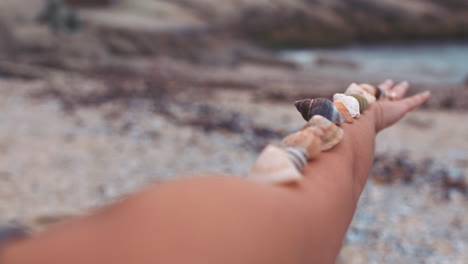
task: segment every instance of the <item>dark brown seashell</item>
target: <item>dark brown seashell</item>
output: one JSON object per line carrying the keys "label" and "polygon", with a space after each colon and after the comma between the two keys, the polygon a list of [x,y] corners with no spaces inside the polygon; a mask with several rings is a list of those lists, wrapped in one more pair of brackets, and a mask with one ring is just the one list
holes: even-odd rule
{"label": "dark brown seashell", "polygon": [[374,87],[375,89],[375,96],[377,100],[381,98],[380,97],[382,96],[382,91],[380,87]]}
{"label": "dark brown seashell", "polygon": [[309,121],[312,117],[316,115],[320,115],[326,118],[334,123],[338,125],[342,124],[344,121],[340,113],[333,103],[333,102],[327,99],[323,98],[312,99],[314,100],[308,99],[295,102],[296,107],[306,121]]}
{"label": "dark brown seashell", "polygon": [[299,100],[295,102],[295,105],[297,109],[301,114],[303,118],[307,121],[310,119],[309,116],[309,112],[312,100],[313,99],[305,99],[303,100]]}

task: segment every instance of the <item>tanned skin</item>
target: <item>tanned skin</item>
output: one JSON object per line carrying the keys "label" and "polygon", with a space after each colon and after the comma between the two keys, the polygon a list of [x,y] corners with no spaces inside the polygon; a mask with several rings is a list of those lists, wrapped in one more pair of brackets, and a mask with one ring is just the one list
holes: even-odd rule
{"label": "tanned skin", "polygon": [[322,154],[315,160],[307,165],[304,171],[305,179],[296,184],[286,186],[261,184],[237,177],[208,176],[173,181],[153,186],[122,201],[85,216],[57,225],[34,237],[9,243],[4,249],[0,263],[9,264],[85,264],[143,264],[166,263],[235,264],[334,263],[364,187],[373,161],[375,136],[378,132],[400,120],[404,115],[424,103],[429,97],[430,93],[423,93],[402,100],[409,86],[406,82],[394,86],[390,80],[380,85],[397,96],[398,101],[377,101],[352,124],[343,124],[344,138],[335,148]]}

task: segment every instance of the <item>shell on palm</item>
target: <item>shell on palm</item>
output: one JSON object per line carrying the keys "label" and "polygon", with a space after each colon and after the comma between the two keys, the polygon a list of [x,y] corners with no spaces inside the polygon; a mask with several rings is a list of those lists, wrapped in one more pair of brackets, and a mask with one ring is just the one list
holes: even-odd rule
{"label": "shell on palm", "polygon": [[314,131],[314,129],[309,129],[305,128],[301,130],[290,135],[283,139],[281,146],[286,147],[301,148],[305,150],[307,159],[310,160],[316,157],[321,151],[321,146],[323,145],[321,133],[316,133],[319,131]]}
{"label": "shell on palm", "polygon": [[376,97],[371,93],[367,90],[355,83],[352,83],[346,90],[345,94],[349,95],[353,94],[357,94],[363,96],[368,102],[368,104],[371,104],[375,102],[376,101]]}

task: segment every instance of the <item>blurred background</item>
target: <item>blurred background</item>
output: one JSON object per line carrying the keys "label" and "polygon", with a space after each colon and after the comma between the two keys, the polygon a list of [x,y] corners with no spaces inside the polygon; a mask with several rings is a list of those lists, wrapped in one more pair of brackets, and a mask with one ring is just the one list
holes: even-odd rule
{"label": "blurred background", "polygon": [[466,263],[468,256],[468,111],[468,2],[464,0],[346,0],[50,0],[46,1],[0,0],[0,208],[0,223],[19,222],[40,230],[55,222],[111,202],[150,183],[207,172],[245,176],[261,149],[269,142],[277,142],[288,133],[300,129],[304,122],[292,104],[293,100],[320,96],[330,98],[334,92],[343,91],[352,81],[376,84],[389,77],[397,81],[407,80],[413,84],[411,93],[429,89],[434,95],[425,106],[378,136],[374,168],[339,257],[339,263]]}

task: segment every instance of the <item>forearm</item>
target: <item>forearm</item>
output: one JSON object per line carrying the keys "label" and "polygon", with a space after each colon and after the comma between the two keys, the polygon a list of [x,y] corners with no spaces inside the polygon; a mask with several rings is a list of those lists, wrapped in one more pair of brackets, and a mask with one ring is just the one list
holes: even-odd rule
{"label": "forearm", "polygon": [[11,245],[5,253],[5,264],[26,263],[158,263],[333,263],[353,214],[372,162],[375,133],[372,111],[368,111],[352,124],[344,124],[345,135],[343,141],[329,152],[325,152],[305,167],[305,179],[295,186],[276,186],[259,184],[241,179],[213,177],[178,181],[160,185],[92,215],[57,227],[33,239]]}

